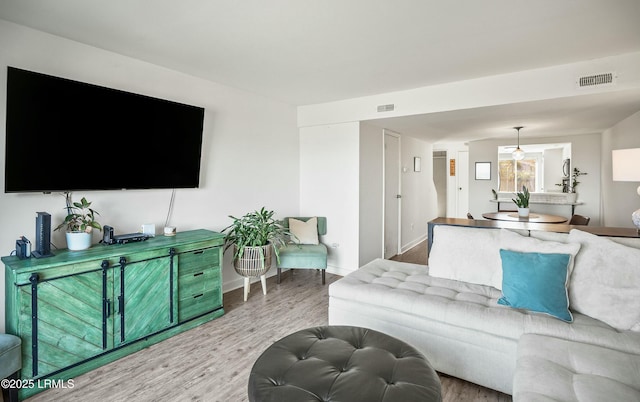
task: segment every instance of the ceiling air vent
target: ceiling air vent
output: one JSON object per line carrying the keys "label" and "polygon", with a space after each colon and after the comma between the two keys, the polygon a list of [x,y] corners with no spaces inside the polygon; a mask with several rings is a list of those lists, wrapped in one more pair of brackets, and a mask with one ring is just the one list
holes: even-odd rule
{"label": "ceiling air vent", "polygon": [[393,104],[388,104],[386,105],[379,105],[377,108],[377,112],[385,112],[392,111],[395,109],[395,105]]}
{"label": "ceiling air vent", "polygon": [[601,85],[612,84],[614,83],[614,79],[615,77],[613,73],[604,73],[602,74],[596,74],[587,76],[583,76],[578,79],[578,87],[582,88],[585,87],[592,87]]}

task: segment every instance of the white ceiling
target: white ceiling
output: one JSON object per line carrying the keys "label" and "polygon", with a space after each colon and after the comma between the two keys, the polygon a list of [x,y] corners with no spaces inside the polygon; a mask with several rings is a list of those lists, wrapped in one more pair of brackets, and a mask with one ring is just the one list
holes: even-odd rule
{"label": "white ceiling", "polygon": [[[163,66],[295,105],[306,105],[409,89],[436,84],[575,62],[640,51],[640,0],[634,0],[338,0],[113,0],[106,2],[79,0],[0,0],[0,18],[46,32]],[[478,138],[513,125],[544,127],[550,135],[601,131],[640,109],[640,93],[587,98],[581,104],[552,101],[446,113],[373,122],[398,131],[435,140],[466,140]]]}

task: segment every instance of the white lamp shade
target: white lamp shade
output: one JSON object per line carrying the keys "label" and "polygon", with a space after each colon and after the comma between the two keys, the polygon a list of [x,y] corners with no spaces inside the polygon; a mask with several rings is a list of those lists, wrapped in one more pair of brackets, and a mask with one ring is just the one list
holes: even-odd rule
{"label": "white lamp shade", "polygon": [[621,149],[612,151],[612,171],[613,181],[619,181],[640,182],[640,148],[636,148],[632,149]]}
{"label": "white lamp shade", "polygon": [[523,160],[525,157],[525,153],[522,149],[518,147],[517,149],[512,152],[512,155],[513,159],[518,160]]}

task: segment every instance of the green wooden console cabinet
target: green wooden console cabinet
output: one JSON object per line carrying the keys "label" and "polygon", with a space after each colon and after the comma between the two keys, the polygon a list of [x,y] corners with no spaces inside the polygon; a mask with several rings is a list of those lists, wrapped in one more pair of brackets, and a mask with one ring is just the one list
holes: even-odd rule
{"label": "green wooden console cabinet", "polygon": [[2,257],[5,267],[6,332],[22,338],[23,362],[20,379],[32,381],[36,386],[22,389],[19,393],[21,400],[43,390],[39,385],[52,383],[44,380],[67,380],[223,315],[221,266],[224,235],[207,230],[195,230],[179,233],[172,237],[158,236],[142,242],[119,245],[94,245],[91,249],[80,251],[56,250],[53,257],[21,260],[16,257]]}

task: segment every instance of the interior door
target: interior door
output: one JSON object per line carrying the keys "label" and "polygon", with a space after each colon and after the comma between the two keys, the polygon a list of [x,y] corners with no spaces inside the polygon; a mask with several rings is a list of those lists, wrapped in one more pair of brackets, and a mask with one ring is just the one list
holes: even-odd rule
{"label": "interior door", "polygon": [[438,217],[447,217],[447,181],[448,175],[447,156],[446,151],[433,151],[433,180],[437,195],[437,199]]}
{"label": "interior door", "polygon": [[388,259],[399,253],[400,237],[401,186],[400,177],[400,138],[397,134],[385,131],[384,140],[384,227],[384,258]]}
{"label": "interior door", "polygon": [[469,211],[469,160],[468,151],[458,151],[458,165],[456,171],[456,175],[458,188],[457,197],[457,212],[456,217],[461,218],[466,218],[466,215]]}

